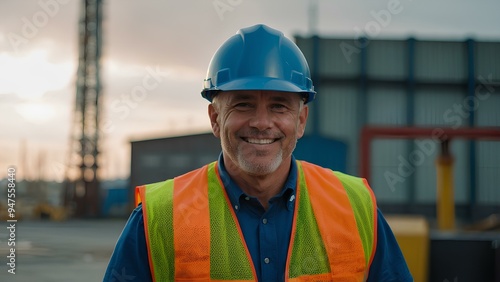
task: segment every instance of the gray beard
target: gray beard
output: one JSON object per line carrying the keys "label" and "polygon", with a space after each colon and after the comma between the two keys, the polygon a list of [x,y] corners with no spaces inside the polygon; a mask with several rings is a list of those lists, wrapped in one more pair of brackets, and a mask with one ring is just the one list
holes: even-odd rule
{"label": "gray beard", "polygon": [[238,152],[237,158],[237,162],[242,170],[250,174],[257,175],[264,175],[272,173],[280,166],[283,160],[283,150],[280,150],[278,154],[273,158],[272,162],[264,164],[252,164],[254,163],[248,161],[239,153]]}

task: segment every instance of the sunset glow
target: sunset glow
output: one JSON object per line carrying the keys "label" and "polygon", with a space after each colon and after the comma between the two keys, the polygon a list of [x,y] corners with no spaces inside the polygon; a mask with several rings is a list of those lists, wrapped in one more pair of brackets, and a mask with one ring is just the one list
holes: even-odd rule
{"label": "sunset glow", "polygon": [[69,84],[75,76],[76,71],[73,62],[66,62],[57,64],[50,62],[46,52],[48,51],[36,49],[29,53],[21,56],[5,53],[0,53],[0,94],[16,94],[20,98],[24,100],[28,100],[40,98],[45,94],[51,91],[59,90],[69,85]]}

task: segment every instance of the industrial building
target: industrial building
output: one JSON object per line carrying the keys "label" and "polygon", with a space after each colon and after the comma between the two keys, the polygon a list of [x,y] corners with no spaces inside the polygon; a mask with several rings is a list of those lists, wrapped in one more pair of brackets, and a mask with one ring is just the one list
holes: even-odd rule
{"label": "industrial building", "polygon": [[202,134],[136,141],[132,141],[131,155],[130,194],[130,199],[133,199],[134,192],[133,187],[140,185],[162,181],[181,175],[195,168],[197,168],[216,160],[221,151],[219,140],[210,133]]}
{"label": "industrial building", "polygon": [[[348,144],[347,172],[360,175],[360,153],[361,131],[365,126],[450,128],[492,128],[498,132],[500,124],[500,84],[500,42],[452,41],[428,41],[412,39],[400,40],[337,39],[303,38],[299,37],[296,41],[309,60],[318,94],[318,103],[311,104],[313,116],[309,127],[310,133],[344,141]],[[367,164],[372,172],[369,180],[381,205],[392,205],[391,211],[430,214],[436,200],[436,178],[434,161],[439,153],[439,144],[434,141],[412,140],[395,140],[379,139],[371,144],[371,163]],[[491,206],[498,208],[500,204],[500,191],[496,189],[500,170],[500,143],[492,137],[483,141],[458,138],[450,141],[450,150],[455,160],[454,167],[455,201],[458,206],[458,215],[462,218],[479,218],[491,213]],[[398,172],[398,167],[406,165],[408,172]]]}
{"label": "industrial building", "polygon": [[[366,177],[375,193],[381,210],[388,214],[407,214],[424,216],[432,229],[437,226],[438,178],[436,163],[444,154],[449,162],[449,198],[452,202],[452,228],[465,228],[493,214],[500,214],[500,141],[500,42],[424,40],[409,38],[405,40],[390,40],[359,38],[325,38],[296,36],[296,42],[308,60],[317,94],[316,102],[312,103],[305,137],[298,141],[295,157],[351,174]],[[219,141],[210,133],[196,135],[172,137],[132,142],[131,189],[137,185],[165,180],[217,159],[220,152]],[[429,266],[422,266],[423,280],[455,274],[460,281],[492,281],[500,278],[498,235],[465,236],[458,232],[451,235],[454,239],[431,232]],[[459,256],[443,251],[451,247],[468,249]],[[492,226],[482,226],[483,232]]]}

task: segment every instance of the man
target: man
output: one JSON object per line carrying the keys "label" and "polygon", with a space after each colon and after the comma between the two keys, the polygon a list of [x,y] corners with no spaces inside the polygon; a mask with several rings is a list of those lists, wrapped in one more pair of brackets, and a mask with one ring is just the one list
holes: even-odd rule
{"label": "man", "polygon": [[214,135],[221,140],[222,152],[218,161],[186,174],[164,182],[138,187],[137,194],[139,204],[132,214],[119,239],[105,275],[105,281],[292,281],[413,281],[393,234],[376,205],[374,196],[365,180],[329,170],[309,163],[295,160],[292,154],[298,139],[303,136],[309,111],[307,103],[314,100],[315,94],[306,60],[297,46],[280,32],[262,24],[241,30],[222,45],[211,60],[202,94],[209,101],[208,112]]}

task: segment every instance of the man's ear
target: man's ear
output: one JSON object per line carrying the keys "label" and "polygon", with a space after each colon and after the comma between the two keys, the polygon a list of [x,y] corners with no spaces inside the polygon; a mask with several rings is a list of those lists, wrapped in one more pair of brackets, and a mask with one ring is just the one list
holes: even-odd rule
{"label": "man's ear", "polygon": [[299,122],[297,134],[297,139],[300,139],[304,134],[306,126],[308,114],[308,106],[306,105],[304,105],[300,113],[299,114]]}
{"label": "man's ear", "polygon": [[209,104],[208,107],[208,114],[210,119],[213,135],[218,138],[220,137],[220,127],[218,123],[218,112],[216,108],[213,104]]}

